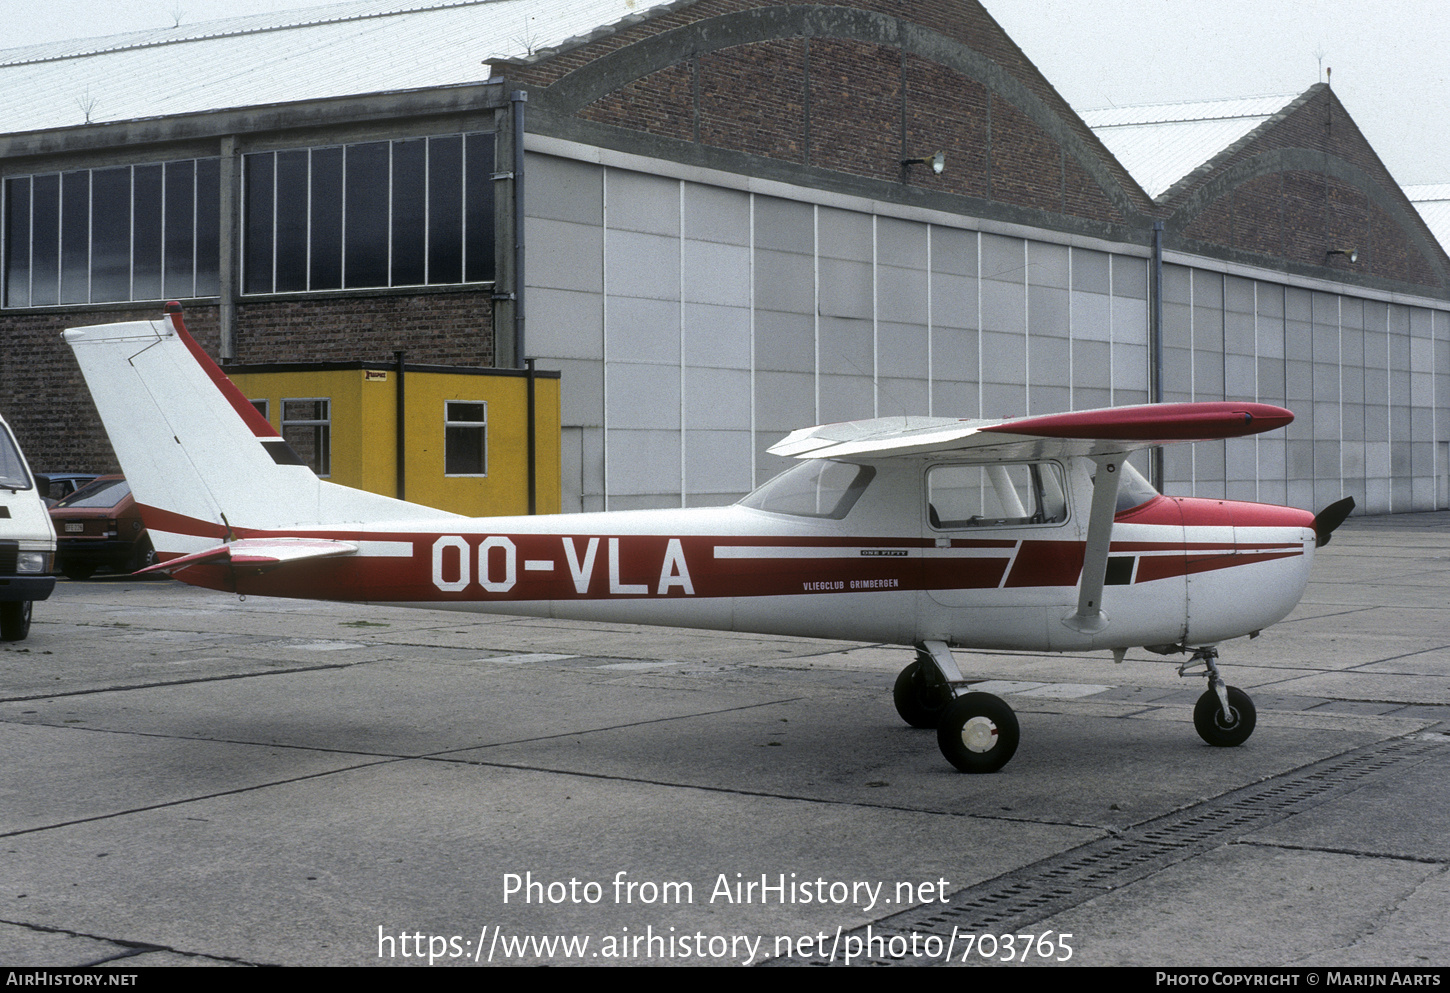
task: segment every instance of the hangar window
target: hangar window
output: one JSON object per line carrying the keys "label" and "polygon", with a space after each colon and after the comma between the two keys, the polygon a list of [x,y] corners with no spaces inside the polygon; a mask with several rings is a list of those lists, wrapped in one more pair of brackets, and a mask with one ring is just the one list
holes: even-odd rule
{"label": "hangar window", "polygon": [[282,400],[282,436],[299,458],[320,477],[330,477],[330,398],[292,398]]}
{"label": "hangar window", "polygon": [[483,476],[487,474],[487,402],[445,401],[445,476]]}
{"label": "hangar window", "polygon": [[493,212],[493,133],[471,133],[246,154],[244,158],[243,207],[243,292],[257,294],[373,287],[451,284],[490,281],[494,279]]}
{"label": "hangar window", "polygon": [[12,308],[215,296],[219,291],[219,159],[207,158],[6,178],[4,185],[4,306]]}

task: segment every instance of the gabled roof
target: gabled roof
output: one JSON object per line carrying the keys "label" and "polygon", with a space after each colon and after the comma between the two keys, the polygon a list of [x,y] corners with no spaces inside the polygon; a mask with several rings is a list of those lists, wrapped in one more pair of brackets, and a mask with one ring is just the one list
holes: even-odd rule
{"label": "gabled roof", "polygon": [[1150,196],[1157,199],[1188,174],[1246,137],[1298,99],[1298,95],[1265,97],[1081,111],[1079,115]]}
{"label": "gabled roof", "polygon": [[56,42],[0,51],[0,134],[352,95],[467,84],[489,79],[488,60],[522,56],[649,10],[662,0],[351,0],[339,3],[75,41]]}
{"label": "gabled roof", "polygon": [[1405,193],[1446,252],[1450,255],[1450,183],[1407,186],[1402,188]]}

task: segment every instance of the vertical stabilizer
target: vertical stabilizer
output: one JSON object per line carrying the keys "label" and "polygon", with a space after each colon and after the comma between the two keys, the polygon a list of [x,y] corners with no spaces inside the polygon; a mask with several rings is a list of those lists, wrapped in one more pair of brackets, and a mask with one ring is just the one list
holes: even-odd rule
{"label": "vertical stabilizer", "polygon": [[454,515],[319,480],[186,332],[178,306],[161,321],[124,323],[72,329],[63,334],[74,352],[158,552],[183,554],[237,535],[243,529],[342,527],[369,522],[446,518]]}

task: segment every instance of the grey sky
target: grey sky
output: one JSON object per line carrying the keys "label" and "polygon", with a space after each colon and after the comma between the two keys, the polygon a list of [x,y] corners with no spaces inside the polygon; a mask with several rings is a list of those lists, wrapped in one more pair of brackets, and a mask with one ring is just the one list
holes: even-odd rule
{"label": "grey sky", "polygon": [[[987,8],[1071,105],[1080,110],[1111,106],[1299,93],[1320,79],[1321,65],[1332,68],[1334,90],[1400,183],[1450,182],[1450,64],[1442,57],[1450,48],[1450,11],[1441,0],[1074,0],[984,0]],[[293,0],[0,0],[0,47],[172,25],[178,12],[185,22],[309,6]]]}

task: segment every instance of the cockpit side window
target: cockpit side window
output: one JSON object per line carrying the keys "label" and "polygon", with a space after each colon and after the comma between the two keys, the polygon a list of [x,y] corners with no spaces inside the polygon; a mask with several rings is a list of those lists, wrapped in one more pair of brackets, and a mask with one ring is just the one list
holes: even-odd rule
{"label": "cockpit side window", "polygon": [[771,479],[740,501],[740,505],[763,511],[805,517],[839,520],[845,518],[876,474],[872,467],[823,459],[807,460]]}
{"label": "cockpit side window", "polygon": [[1067,519],[1067,501],[1061,468],[1056,462],[935,466],[929,470],[927,480],[929,522],[934,529],[943,530],[977,527],[1012,526],[1061,523]]}

